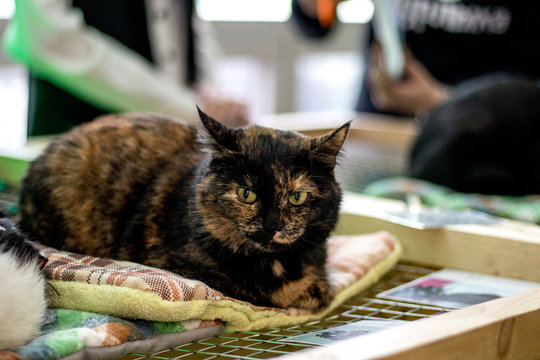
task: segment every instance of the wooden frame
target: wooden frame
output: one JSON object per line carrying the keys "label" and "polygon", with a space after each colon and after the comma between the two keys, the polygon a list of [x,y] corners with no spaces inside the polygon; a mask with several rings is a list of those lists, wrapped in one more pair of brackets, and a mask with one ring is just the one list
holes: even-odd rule
{"label": "wooden frame", "polygon": [[416,321],[382,331],[358,337],[328,346],[314,348],[281,358],[289,360],[318,359],[332,360],[345,359],[510,359],[537,359],[540,354],[540,342],[538,338],[540,327],[540,289],[535,289],[524,293],[491,301],[429,318]]}
{"label": "wooden frame", "polygon": [[259,124],[276,128],[299,131],[312,136],[326,133],[342,125],[346,122],[352,120],[351,129],[348,141],[362,141],[371,142],[386,146],[404,149],[408,147],[415,136],[417,132],[417,123],[412,119],[405,118],[397,120],[393,117],[369,114],[360,114],[355,112],[333,111],[319,111],[317,112],[295,113],[289,113],[265,116],[255,120]]}
{"label": "wooden frame", "polygon": [[[456,359],[460,358],[505,359],[527,359],[540,357],[540,341],[536,338],[540,332],[540,287],[531,291],[495,300],[414,322],[382,332],[359,337],[333,346],[317,348],[289,357],[293,359]],[[397,201],[371,198],[364,196],[348,194],[345,198],[341,220],[338,229],[338,233],[358,233],[385,230],[397,235],[404,248],[403,259],[429,264],[535,281],[540,281],[540,226],[513,221],[493,225],[457,225],[428,230],[419,230],[388,222],[379,218],[382,211],[401,210],[404,205]]]}
{"label": "wooden frame", "polygon": [[420,230],[389,222],[381,218],[385,212],[404,210],[405,205],[399,201],[373,198],[356,194],[347,194],[342,205],[341,221],[338,225],[338,232],[349,234],[367,233],[383,230],[393,233],[402,241],[404,249],[402,259],[430,265],[449,267],[533,281],[540,281],[540,227],[532,224],[509,220],[499,224],[487,225],[452,225],[434,229]]}

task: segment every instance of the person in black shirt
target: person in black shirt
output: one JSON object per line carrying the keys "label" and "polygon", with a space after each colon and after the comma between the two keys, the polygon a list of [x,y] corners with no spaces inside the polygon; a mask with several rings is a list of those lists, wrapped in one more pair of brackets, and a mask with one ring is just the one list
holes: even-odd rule
{"label": "person in black shirt", "polygon": [[[540,40],[535,35],[538,31],[536,22],[540,9],[540,2],[488,0],[465,1],[453,0],[396,0],[391,4],[396,6],[397,22],[406,46],[405,54],[406,61],[404,75],[399,81],[391,79],[381,65],[381,51],[375,42],[370,28],[366,52],[366,72],[356,110],[412,116],[433,109],[449,97],[449,88],[479,78],[519,77],[536,81],[540,76]],[[324,37],[338,25],[336,21],[330,26],[324,26],[317,20],[316,0],[292,0],[293,18],[305,34],[312,37]],[[340,0],[334,0],[336,5]]]}

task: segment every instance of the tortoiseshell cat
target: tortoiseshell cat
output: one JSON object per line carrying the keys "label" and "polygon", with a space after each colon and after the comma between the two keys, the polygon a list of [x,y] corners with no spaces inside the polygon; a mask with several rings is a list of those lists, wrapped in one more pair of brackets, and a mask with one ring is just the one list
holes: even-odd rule
{"label": "tortoiseshell cat", "polygon": [[166,269],[190,278],[198,279],[230,296],[267,306],[292,307],[316,310],[327,305],[332,296],[325,270],[326,240],[336,224],[341,197],[341,191],[334,177],[336,158],[349,130],[349,122],[327,136],[312,138],[292,132],[271,129],[254,125],[240,129],[229,129],[199,110],[206,132],[204,139],[199,137],[196,128],[159,116],[144,114],[110,115],[78,127],[54,140],[41,156],[32,163],[24,180],[21,196],[21,228],[50,246],[91,255],[124,259]]}

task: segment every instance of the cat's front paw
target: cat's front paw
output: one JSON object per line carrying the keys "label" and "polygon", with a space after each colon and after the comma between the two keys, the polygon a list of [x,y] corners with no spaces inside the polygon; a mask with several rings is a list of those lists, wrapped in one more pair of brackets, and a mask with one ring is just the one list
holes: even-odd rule
{"label": "cat's front paw", "polygon": [[278,306],[284,308],[295,308],[317,312],[322,310],[329,305],[330,301],[332,300],[333,294],[328,283],[325,279],[313,279],[310,277],[305,277],[298,280],[288,282],[284,285],[272,295],[272,302]]}
{"label": "cat's front paw", "polygon": [[291,303],[290,307],[292,307],[309,310],[315,312],[321,311],[329,305],[332,299],[332,293],[326,281],[318,280],[305,290],[305,292],[299,296],[296,300]]}

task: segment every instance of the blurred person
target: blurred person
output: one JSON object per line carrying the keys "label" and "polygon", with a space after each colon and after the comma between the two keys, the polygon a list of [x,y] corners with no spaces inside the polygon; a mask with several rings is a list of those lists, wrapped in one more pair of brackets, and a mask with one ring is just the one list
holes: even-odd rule
{"label": "blurred person", "polygon": [[4,51],[10,58],[27,66],[29,70],[29,96],[28,135],[39,135],[60,133],[105,113],[131,111],[156,112],[198,124],[197,104],[212,116],[231,126],[242,126],[248,123],[246,105],[222,94],[213,88],[209,79],[205,79],[215,54],[211,52],[212,40],[208,33],[207,24],[196,17],[193,0],[15,0],[16,10],[8,25],[3,40]]}
{"label": "blurred person", "polygon": [[[365,58],[366,70],[356,110],[397,115],[413,116],[430,111],[443,103],[451,96],[453,87],[476,78],[497,77],[526,78],[536,82],[540,76],[540,41],[535,35],[537,31],[536,21],[540,12],[540,2],[493,0],[460,1],[456,0],[391,0],[397,16],[396,20],[406,47],[404,72],[402,79],[392,79],[383,66],[381,47],[374,41],[373,30],[369,27]],[[318,0],[292,0],[293,17],[304,33],[313,38],[323,38],[339,25],[336,21],[321,21],[317,8]],[[332,0],[334,8],[341,0]]]}

